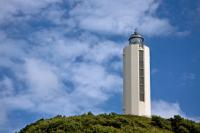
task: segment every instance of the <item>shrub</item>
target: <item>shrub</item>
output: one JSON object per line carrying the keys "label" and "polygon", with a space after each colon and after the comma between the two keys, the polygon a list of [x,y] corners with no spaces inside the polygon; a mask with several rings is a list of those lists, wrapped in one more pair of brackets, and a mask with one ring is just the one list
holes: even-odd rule
{"label": "shrub", "polygon": [[158,116],[152,116],[152,123],[153,125],[158,127],[161,128],[171,130],[171,125],[170,121],[167,120]]}
{"label": "shrub", "polygon": [[179,126],[178,128],[178,132],[181,133],[190,133],[188,129],[183,126]]}

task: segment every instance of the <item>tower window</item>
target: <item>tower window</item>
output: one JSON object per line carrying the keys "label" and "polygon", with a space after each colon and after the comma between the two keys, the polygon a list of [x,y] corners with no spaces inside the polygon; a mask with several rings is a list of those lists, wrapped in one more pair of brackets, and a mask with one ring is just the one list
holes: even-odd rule
{"label": "tower window", "polygon": [[144,88],[145,84],[144,79],[144,51],[143,50],[139,50],[139,89],[140,97],[140,101],[145,101],[145,92]]}

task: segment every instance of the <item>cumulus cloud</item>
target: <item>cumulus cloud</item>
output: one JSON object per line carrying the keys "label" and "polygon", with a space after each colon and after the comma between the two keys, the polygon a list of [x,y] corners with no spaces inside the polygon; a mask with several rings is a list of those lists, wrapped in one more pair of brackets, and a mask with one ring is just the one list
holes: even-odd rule
{"label": "cumulus cloud", "polygon": [[[1,117],[0,122],[0,131],[6,131],[8,126],[6,125],[9,120],[8,119],[6,111],[3,109],[1,109],[0,112],[0,119]],[[2,103],[1,105],[0,103],[1,107],[3,107]]]}
{"label": "cumulus cloud", "polygon": [[27,59],[26,63],[25,64],[25,78],[27,81],[28,87],[31,88],[32,92],[29,93],[36,93],[37,96],[45,97],[46,99],[46,96],[50,96],[50,95],[55,92],[53,91],[57,88],[59,88],[59,81],[56,74],[51,70],[51,66],[48,64],[46,64],[42,61],[34,59]]}
{"label": "cumulus cloud", "polygon": [[175,115],[179,115],[183,116],[184,113],[182,111],[179,104],[177,103],[171,103],[161,100],[157,100],[159,101],[153,101],[152,104],[152,114],[161,116],[165,118],[169,118],[174,116]]}
{"label": "cumulus cloud", "polygon": [[165,35],[175,31],[177,29],[171,25],[167,19],[161,19],[155,16],[156,14],[156,10],[159,5],[159,2],[154,0],[148,0],[144,1],[138,0],[116,0],[118,1],[106,0],[97,1],[91,0],[87,0],[85,1],[81,1],[81,3],[77,4],[69,13],[72,18],[79,28],[103,34],[119,34],[121,35],[126,34],[124,35],[130,34],[136,27],[140,31],[146,35],[158,35],[163,34]]}
{"label": "cumulus cloud", "polygon": [[5,78],[1,80],[0,83],[0,93],[1,91],[0,96],[8,96],[13,94],[14,89],[13,84],[11,79],[7,77],[3,77]]}
{"label": "cumulus cloud", "polygon": [[[46,7],[50,4],[54,4],[62,1],[60,0],[44,0],[42,1],[38,0],[34,1],[22,0],[7,0],[5,1],[0,1],[0,10],[1,14],[0,17],[0,24],[4,24],[8,21],[13,21],[18,17],[25,15],[33,15],[40,12],[42,9]],[[25,19],[27,19],[26,16]]]}
{"label": "cumulus cloud", "polygon": [[155,115],[161,116],[165,118],[170,118],[174,116],[175,115],[180,115],[182,117],[192,120],[199,122],[200,120],[200,118],[198,117],[196,117],[192,116],[192,117],[185,114],[182,110],[179,103],[175,102],[169,102],[162,100],[154,100],[152,103],[152,114]]}
{"label": "cumulus cloud", "polygon": [[[117,73],[113,74],[108,71],[107,68],[112,69],[113,66],[108,66],[113,58],[121,58],[121,45],[117,45],[112,41],[104,40],[94,43],[94,36],[83,41],[81,37],[76,40],[64,37],[61,33],[51,31],[47,32],[40,32],[34,33],[34,39],[32,40],[39,39],[37,45],[28,45],[28,42],[24,47],[17,47],[20,54],[14,58],[17,60],[13,62],[13,58],[16,53],[9,53],[4,51],[13,45],[9,43],[5,46],[5,50],[1,52],[5,52],[6,60],[10,61],[13,65],[6,64],[8,65],[1,64],[1,68],[5,67],[9,70],[11,70],[11,74],[6,76],[16,81],[14,83],[18,85],[13,88],[12,81],[2,75],[4,79],[0,81],[1,90],[5,90],[1,92],[0,103],[8,106],[4,106],[7,110],[1,110],[2,119],[4,118],[4,122],[5,122],[8,111],[17,110],[27,111],[33,113],[41,113],[53,115],[59,114],[68,115],[83,113],[88,111],[99,112],[104,112],[98,106],[110,98],[111,95],[119,92],[122,85],[122,79]],[[21,41],[16,41],[15,44],[20,46]],[[13,40],[8,38],[4,40]],[[41,38],[37,38],[40,34]],[[103,49],[101,50],[101,45]],[[14,77],[10,76],[15,75]]]}

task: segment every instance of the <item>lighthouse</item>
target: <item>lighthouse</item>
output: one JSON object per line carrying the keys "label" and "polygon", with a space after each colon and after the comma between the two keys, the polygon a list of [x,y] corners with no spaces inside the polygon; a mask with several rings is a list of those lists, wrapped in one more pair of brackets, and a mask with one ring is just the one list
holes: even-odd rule
{"label": "lighthouse", "polygon": [[124,48],[123,51],[123,108],[124,114],[129,114],[134,115],[151,117],[151,108],[150,87],[150,51],[149,46],[145,45],[143,36],[139,34],[139,33],[135,31],[130,37],[129,40],[129,45]]}

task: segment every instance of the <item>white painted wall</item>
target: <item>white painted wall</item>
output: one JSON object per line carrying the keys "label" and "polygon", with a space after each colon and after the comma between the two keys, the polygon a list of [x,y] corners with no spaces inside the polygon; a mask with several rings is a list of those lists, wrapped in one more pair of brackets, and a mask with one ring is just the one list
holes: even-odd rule
{"label": "white painted wall", "polygon": [[[130,114],[135,115],[151,117],[151,109],[150,90],[150,51],[148,47],[144,45],[143,47],[139,47],[141,46],[138,44],[133,44],[128,46],[123,49],[123,71],[124,76],[123,83],[123,110],[125,114]],[[139,95],[140,97],[139,90],[139,50],[141,50],[141,48],[144,52],[144,73],[145,79],[144,77],[145,89],[144,87],[145,93],[145,101],[140,101]]]}

